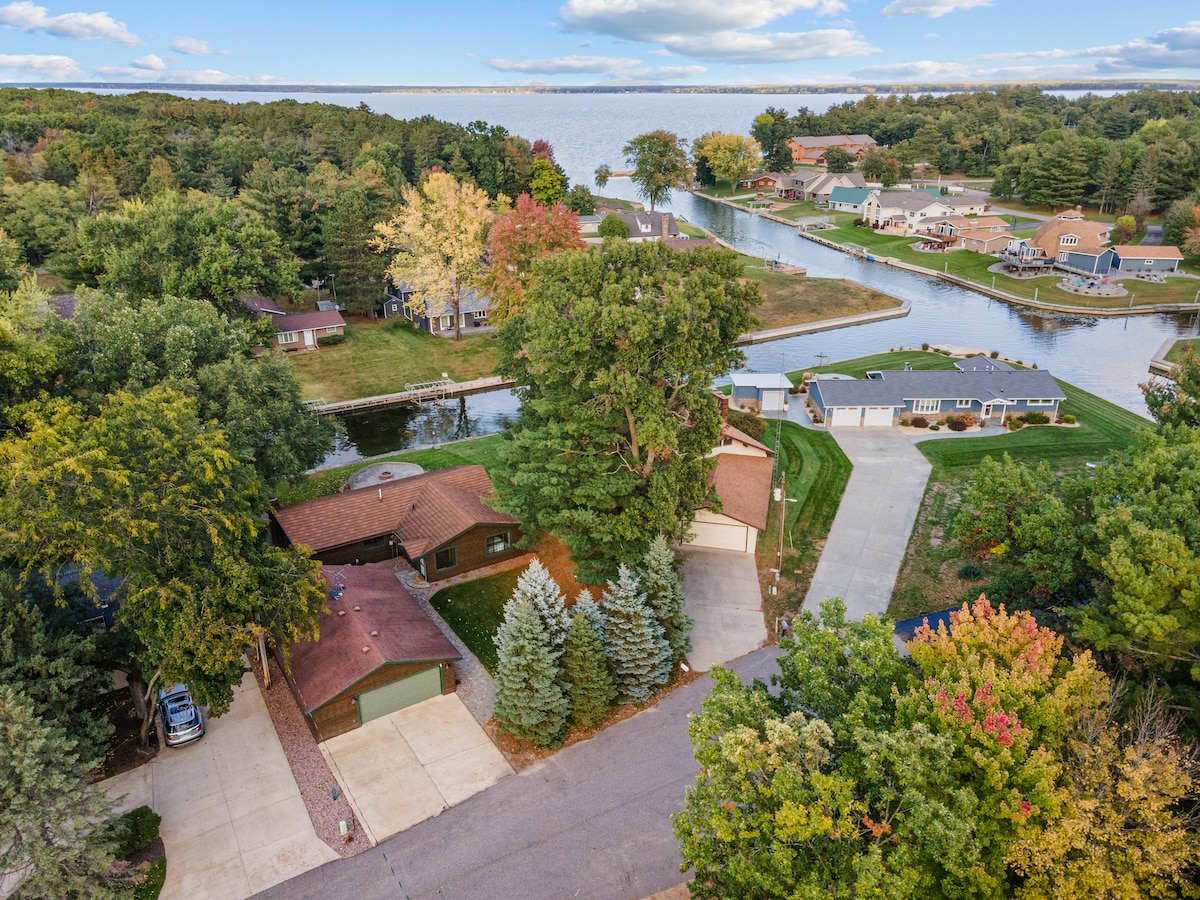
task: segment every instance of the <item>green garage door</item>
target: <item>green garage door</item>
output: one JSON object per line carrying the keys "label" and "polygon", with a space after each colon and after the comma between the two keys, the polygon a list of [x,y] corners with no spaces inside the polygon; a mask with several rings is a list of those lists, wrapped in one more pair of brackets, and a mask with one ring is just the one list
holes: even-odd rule
{"label": "green garage door", "polygon": [[439,665],[392,683],[358,695],[358,704],[360,724],[379,718],[422,701],[438,696],[442,692],[441,669]]}

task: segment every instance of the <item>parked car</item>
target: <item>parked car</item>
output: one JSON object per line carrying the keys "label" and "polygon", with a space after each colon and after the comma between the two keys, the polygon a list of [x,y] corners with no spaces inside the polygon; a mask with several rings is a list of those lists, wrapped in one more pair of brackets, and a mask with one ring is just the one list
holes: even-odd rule
{"label": "parked car", "polygon": [[197,740],[204,735],[205,727],[204,718],[200,708],[194,704],[186,685],[179,684],[160,691],[159,698],[159,707],[167,746],[175,747]]}

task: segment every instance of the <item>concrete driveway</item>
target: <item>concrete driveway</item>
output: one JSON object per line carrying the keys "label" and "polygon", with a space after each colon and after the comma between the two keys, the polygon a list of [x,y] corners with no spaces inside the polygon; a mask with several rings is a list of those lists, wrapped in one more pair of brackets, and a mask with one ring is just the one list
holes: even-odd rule
{"label": "concrete driveway", "polygon": [[439,696],[369,722],[359,728],[326,741],[319,746],[374,844],[444,811],[514,773],[511,767],[456,694]]}
{"label": "concrete driveway", "polygon": [[761,597],[754,555],[686,546],[677,551],[684,558],[682,588],[685,598],[685,612],[694,622],[691,639],[693,650],[686,656],[697,671],[709,671],[713,665],[725,663],[760,648],[767,639],[761,605]]}
{"label": "concrete driveway", "polygon": [[151,762],[101,783],[109,798],[125,797],[117,806],[122,811],[146,804],[162,816],[161,833],[167,851],[168,865],[162,900],[239,900],[339,857],[316,836],[253,674],[247,673],[235,691],[232,707],[226,715],[208,721],[206,735],[194,744],[162,750]]}
{"label": "concrete driveway", "polygon": [[932,465],[897,428],[837,428],[829,430],[854,467],[804,603],[812,612],[823,599],[836,596],[845,599],[848,620],[860,620],[868,613],[881,614],[886,611],[920,505]]}

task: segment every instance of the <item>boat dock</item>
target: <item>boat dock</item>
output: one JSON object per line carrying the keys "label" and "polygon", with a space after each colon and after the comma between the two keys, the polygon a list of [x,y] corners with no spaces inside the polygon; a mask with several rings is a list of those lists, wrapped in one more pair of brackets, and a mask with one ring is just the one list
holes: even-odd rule
{"label": "boat dock", "polygon": [[368,409],[411,403],[422,403],[467,395],[512,386],[514,381],[496,375],[464,382],[458,382],[448,379],[419,383],[407,383],[404,391],[329,403],[323,398],[305,401],[305,406],[318,414],[354,413]]}

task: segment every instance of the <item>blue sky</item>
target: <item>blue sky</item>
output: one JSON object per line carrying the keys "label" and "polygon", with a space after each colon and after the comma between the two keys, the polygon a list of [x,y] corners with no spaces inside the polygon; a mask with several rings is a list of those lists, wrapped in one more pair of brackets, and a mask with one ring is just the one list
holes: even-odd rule
{"label": "blue sky", "polygon": [[106,81],[196,83],[305,83],[423,85],[427,86],[632,83],[759,85],[769,84],[1116,78],[1200,78],[1200,3],[1165,0],[1137,3],[1066,0],[555,0],[412,2],[269,2],[210,0],[190,4],[64,0],[0,0],[0,81]]}

